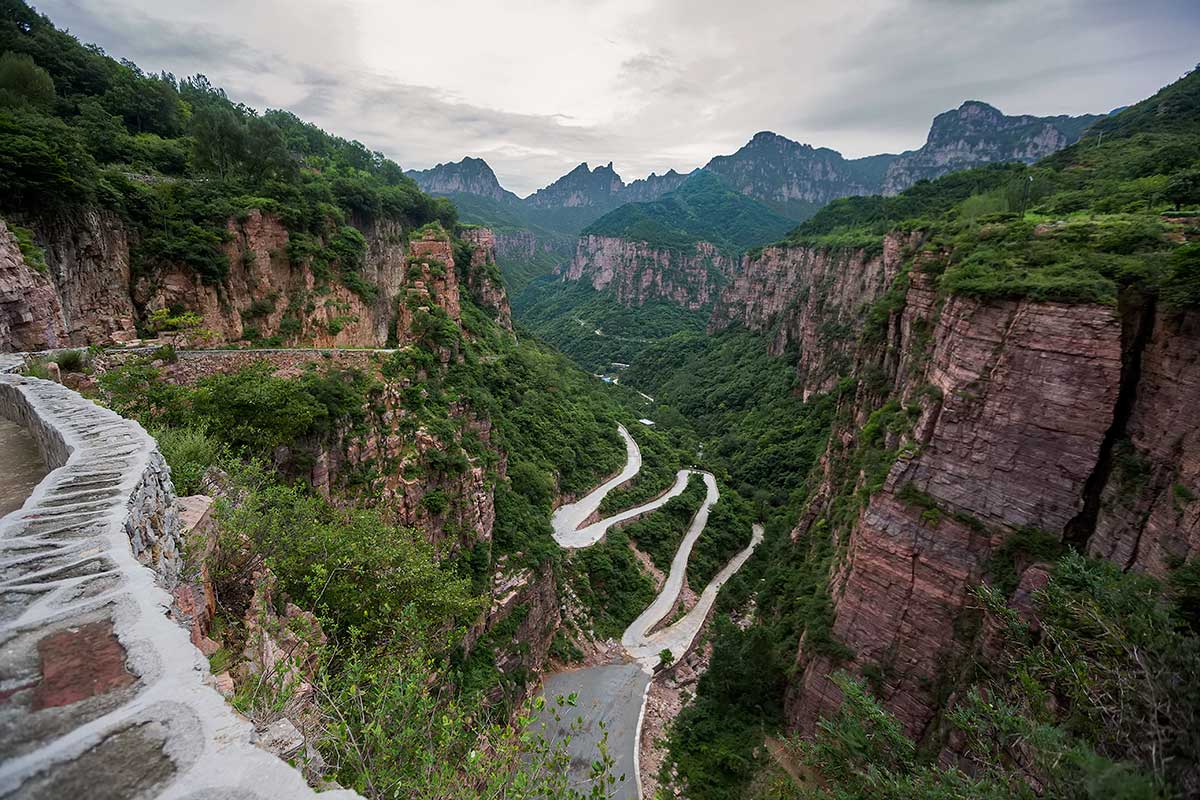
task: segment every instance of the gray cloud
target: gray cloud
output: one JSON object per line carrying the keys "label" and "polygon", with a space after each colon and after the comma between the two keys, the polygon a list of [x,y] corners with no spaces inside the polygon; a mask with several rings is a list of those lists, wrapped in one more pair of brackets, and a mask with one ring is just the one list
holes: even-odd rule
{"label": "gray cloud", "polygon": [[329,130],[383,151],[406,167],[420,168],[470,155],[488,159],[505,185],[524,195],[583,161],[614,164],[627,180],[670,168],[686,170],[740,147],[754,131],[766,129],[854,156],[919,147],[934,115],[969,99],[987,100],[1008,113],[1071,114],[1103,111],[1145,97],[1200,60],[1200,4],[1190,0],[946,0],[825,0],[730,3],[725,0],[515,0],[501,4],[456,0],[417,5],[375,0],[263,0],[259,2],[162,0],[153,6],[131,0],[43,0],[39,9],[80,37],[151,70],[206,74],[235,99],[259,108],[287,108]]}

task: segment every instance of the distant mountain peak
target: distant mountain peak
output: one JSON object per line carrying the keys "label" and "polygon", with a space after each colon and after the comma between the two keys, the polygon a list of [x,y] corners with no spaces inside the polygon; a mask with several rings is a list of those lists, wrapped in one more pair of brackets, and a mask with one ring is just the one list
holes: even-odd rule
{"label": "distant mountain peak", "polygon": [[934,118],[925,144],[917,150],[903,154],[890,163],[881,189],[885,195],[894,195],[922,179],[932,179],[951,172],[991,163],[1015,162],[1032,163],[1077,141],[1087,128],[1102,117],[1098,115],[1042,117],[1028,115],[1008,116],[992,105],[978,100],[967,100],[957,108],[940,113]]}
{"label": "distant mountain peak", "polygon": [[410,170],[405,173],[414,179],[423,191],[434,194],[448,194],[463,193],[492,198],[497,200],[516,199],[515,195],[502,187],[490,165],[481,158],[466,156],[458,162],[440,163],[428,170]]}
{"label": "distant mountain peak", "polygon": [[747,143],[732,155],[715,157],[705,166],[706,170],[720,177],[729,186],[745,195],[761,200],[775,211],[796,220],[803,220],[829,201],[844,196],[877,193],[882,167],[865,168],[859,164],[845,159],[837,151],[800,143],[771,131],[759,131]]}
{"label": "distant mountain peak", "polygon": [[956,110],[960,112],[967,110],[980,110],[1002,115],[1002,112],[994,106],[984,101],[978,100],[964,100]]}

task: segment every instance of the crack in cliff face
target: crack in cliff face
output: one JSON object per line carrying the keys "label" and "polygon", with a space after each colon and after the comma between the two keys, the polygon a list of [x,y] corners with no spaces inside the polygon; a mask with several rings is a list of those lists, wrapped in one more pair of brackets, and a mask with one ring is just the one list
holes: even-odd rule
{"label": "crack in cliff face", "polygon": [[1109,481],[1113,467],[1113,452],[1117,443],[1125,437],[1128,422],[1135,404],[1142,371],[1142,357],[1154,327],[1156,308],[1156,298],[1131,288],[1122,293],[1119,304],[1122,321],[1122,363],[1118,395],[1114,405],[1112,422],[1103,439],[1095,466],[1085,483],[1082,496],[1083,506],[1079,513],[1067,523],[1062,534],[1064,543],[1084,553],[1096,527],[1103,490]]}

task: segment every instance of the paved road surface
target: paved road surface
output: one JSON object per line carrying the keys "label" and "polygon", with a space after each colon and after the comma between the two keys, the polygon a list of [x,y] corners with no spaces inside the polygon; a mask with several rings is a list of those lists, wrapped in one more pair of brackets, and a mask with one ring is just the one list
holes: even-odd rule
{"label": "paved road surface", "polygon": [[744,563],[763,539],[764,531],[761,525],[755,524],[752,529],[752,539],[750,544],[731,559],[705,588],[695,604],[684,617],[673,624],[649,635],[631,636],[632,627],[626,631],[622,641],[627,653],[645,668],[651,669],[659,663],[661,650],[668,648],[677,659],[689,649],[714,603],[721,587]]}
{"label": "paved road surface", "polygon": [[[707,490],[706,495],[673,558],[669,573],[661,590],[654,600],[625,631],[622,637],[622,644],[626,649],[643,644],[649,631],[669,613],[675,604],[686,578],[687,566],[693,546],[705,528],[711,508],[719,499],[719,492],[715,479],[710,473],[701,472]],[[652,669],[658,659],[652,663],[643,665]]]}
{"label": "paved road surface", "polygon": [[[620,800],[639,797],[637,781],[638,740],[646,690],[662,649],[666,648],[678,659],[690,648],[711,609],[721,586],[743,565],[763,538],[763,527],[754,524],[750,544],[718,572],[683,619],[654,633],[649,633],[673,608],[684,583],[691,550],[706,526],[710,510],[720,497],[714,475],[698,470],[680,470],[672,487],[661,497],[583,527],[583,522],[597,512],[607,494],[639,472],[642,461],[639,447],[622,425],[618,430],[627,447],[627,462],[622,471],[576,502],[559,507],[552,516],[553,537],[563,548],[574,549],[590,546],[601,540],[611,526],[657,509],[684,491],[692,474],[702,475],[707,493],[678,548],[662,590],[622,635],[622,646],[633,663],[606,665],[558,673],[544,678],[543,691],[548,707],[542,718],[544,732],[551,741],[573,734],[570,744],[572,785],[585,789],[605,724],[608,735],[608,751],[616,761],[613,776],[626,776],[615,796]],[[561,712],[562,721],[553,721],[553,698],[575,693],[579,696],[574,715]],[[582,730],[572,734],[571,722],[582,718]]]}
{"label": "paved road surface", "polygon": [[[593,760],[598,757],[600,741],[607,730],[607,749],[616,762],[610,774],[618,780],[614,796],[615,800],[635,800],[638,796],[636,761],[638,726],[645,693],[651,677],[636,664],[621,664],[594,667],[557,673],[546,677],[542,692],[547,701],[546,709],[534,725],[551,741],[559,741],[569,734],[572,738],[568,750],[571,757],[571,785],[586,794]],[[554,699],[577,693],[577,705],[558,707]],[[578,730],[572,731],[572,724],[578,725]],[[554,719],[556,710],[559,720]]]}

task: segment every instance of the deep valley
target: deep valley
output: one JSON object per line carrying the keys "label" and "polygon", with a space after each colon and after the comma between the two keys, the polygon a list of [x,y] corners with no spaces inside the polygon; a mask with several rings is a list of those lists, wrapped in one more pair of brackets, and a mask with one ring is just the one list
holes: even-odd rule
{"label": "deep valley", "polygon": [[976,99],[936,115],[921,148],[855,158],[763,130],[733,153],[626,183],[612,166],[580,166],[524,198],[505,188],[487,161],[474,155],[416,170],[282,109],[256,111],[200,76],[155,75],[89,46],[20,0],[0,1],[0,405],[6,514],[0,522],[0,797],[186,797],[545,798],[848,800],[859,798],[1186,798],[1200,795],[1200,70],[1110,114],[1010,116]]}

